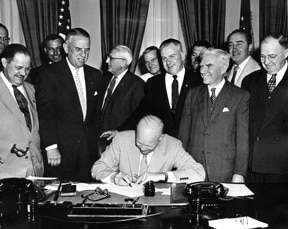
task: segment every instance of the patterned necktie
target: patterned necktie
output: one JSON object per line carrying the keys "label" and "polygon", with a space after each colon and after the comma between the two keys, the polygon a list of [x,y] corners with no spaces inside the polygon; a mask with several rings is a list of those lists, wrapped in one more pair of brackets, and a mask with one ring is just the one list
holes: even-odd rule
{"label": "patterned necktie", "polygon": [[231,81],[231,82],[234,86],[235,83],[235,79],[237,74],[237,72],[239,68],[239,66],[235,65],[234,66],[234,70],[233,75]]}
{"label": "patterned necktie", "polygon": [[143,155],[140,166],[140,174],[138,175],[141,175],[147,171],[148,167],[147,155]]}
{"label": "patterned necktie", "polygon": [[107,90],[106,96],[104,102],[104,104],[102,108],[101,116],[101,120],[103,120],[106,110],[112,95],[113,91],[114,88],[116,83],[117,77],[118,76],[114,76],[110,82],[110,83]]}
{"label": "patterned necktie", "polygon": [[273,93],[271,92],[275,89],[276,85],[276,75],[278,74],[273,74],[268,82],[268,87],[269,93]]}
{"label": "patterned necktie", "polygon": [[216,96],[215,92],[216,88],[211,88],[211,94],[212,92],[210,99],[212,104],[213,104],[216,98]]}
{"label": "patterned necktie", "polygon": [[28,104],[27,100],[24,96],[17,88],[17,86],[13,85],[12,85],[14,92],[15,97],[18,104],[19,108],[24,115],[27,127],[28,127],[30,131],[31,133],[32,125]]}
{"label": "patterned necktie", "polygon": [[83,120],[85,119],[87,110],[87,104],[86,100],[84,96],[84,93],[83,88],[80,81],[79,70],[80,69],[76,69],[75,80],[75,82],[79,98],[82,111],[83,115]]}
{"label": "patterned necktie", "polygon": [[175,114],[178,98],[179,97],[178,84],[177,75],[173,75],[174,81],[173,79],[172,86],[172,110]]}

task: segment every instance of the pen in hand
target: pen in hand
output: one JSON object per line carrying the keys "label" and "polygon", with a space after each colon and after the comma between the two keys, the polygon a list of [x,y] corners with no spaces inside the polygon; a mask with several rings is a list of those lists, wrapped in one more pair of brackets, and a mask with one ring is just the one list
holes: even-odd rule
{"label": "pen in hand", "polygon": [[127,183],[128,183],[128,184],[132,189],[132,185],[130,181],[129,180],[128,181],[126,177],[122,177],[122,180]]}

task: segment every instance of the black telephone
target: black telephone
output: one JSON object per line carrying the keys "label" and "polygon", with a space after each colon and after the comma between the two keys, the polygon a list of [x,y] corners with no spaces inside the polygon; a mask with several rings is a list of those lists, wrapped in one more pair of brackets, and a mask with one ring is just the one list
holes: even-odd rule
{"label": "black telephone", "polygon": [[195,199],[200,198],[203,200],[211,200],[225,197],[228,191],[229,190],[222,185],[222,184],[214,182],[194,182],[196,183],[191,183],[186,185],[185,189],[185,193],[188,197],[191,200]]}
{"label": "black telephone", "polygon": [[8,178],[0,180],[0,213],[5,217],[13,218],[23,214],[27,214],[27,205],[38,201],[39,197],[39,190],[34,186],[33,182],[24,178]]}
{"label": "black telephone", "polygon": [[225,198],[228,191],[222,184],[214,182],[196,182],[194,183],[187,184],[184,190],[184,194],[188,197],[192,212],[192,216],[196,217],[195,219],[198,224],[201,219],[214,219],[218,217],[217,209],[220,207],[219,200]]}

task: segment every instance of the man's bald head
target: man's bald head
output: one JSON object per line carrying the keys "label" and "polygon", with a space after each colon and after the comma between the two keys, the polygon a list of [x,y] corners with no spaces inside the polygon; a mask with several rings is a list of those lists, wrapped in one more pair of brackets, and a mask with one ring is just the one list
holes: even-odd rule
{"label": "man's bald head", "polygon": [[136,145],[140,150],[142,154],[148,154],[154,150],[158,144],[162,137],[163,129],[163,122],[157,117],[152,115],[148,115],[148,116],[143,117],[139,122],[137,126],[136,137]]}

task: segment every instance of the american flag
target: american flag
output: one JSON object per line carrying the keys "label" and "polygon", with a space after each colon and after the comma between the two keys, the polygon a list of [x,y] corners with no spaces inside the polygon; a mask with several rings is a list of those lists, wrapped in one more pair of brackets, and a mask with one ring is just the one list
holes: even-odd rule
{"label": "american flag", "polygon": [[66,36],[65,35],[67,30],[71,29],[71,18],[69,8],[69,0],[58,0],[58,34]]}
{"label": "american flag", "polygon": [[240,29],[246,30],[249,34],[251,31],[251,15],[250,4],[250,0],[241,0],[241,4],[240,19]]}

